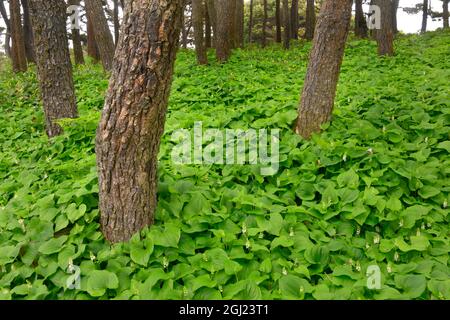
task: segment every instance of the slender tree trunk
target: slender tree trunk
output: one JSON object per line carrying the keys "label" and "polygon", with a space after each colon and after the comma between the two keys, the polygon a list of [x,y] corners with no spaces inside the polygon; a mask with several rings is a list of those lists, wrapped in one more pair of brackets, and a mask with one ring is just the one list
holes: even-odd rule
{"label": "slender tree trunk", "polygon": [[93,26],[91,17],[87,14],[87,52],[88,56],[92,58],[95,63],[99,62],[101,58],[100,59],[100,55],[97,43],[95,38],[94,31],[94,26]]}
{"label": "slender tree trunk", "polygon": [[13,70],[16,72],[23,72],[27,71],[27,63],[25,45],[22,26],[20,4],[19,0],[10,0],[10,19],[12,35],[12,52]]}
{"label": "slender tree trunk", "polygon": [[392,22],[392,28],[395,36],[398,32],[397,15],[398,8],[399,6],[399,1],[401,0],[392,0]]}
{"label": "slender tree trunk", "polygon": [[4,22],[5,22],[6,28],[5,44],[4,46],[6,55],[11,58],[11,48],[10,44],[11,38],[11,27],[10,22],[6,9],[4,5],[4,1],[0,0],[0,13],[3,18]]}
{"label": "slender tree trunk", "polygon": [[[84,58],[83,51],[79,29],[74,25],[74,26],[71,30],[71,35],[73,47],[75,62],[75,64],[79,65],[85,63]],[[80,4],[80,0],[69,0],[69,5],[79,6]]]}
{"label": "slender tree trunk", "polygon": [[208,16],[211,26],[213,34],[213,40],[214,38],[213,45],[215,47],[216,47],[215,43],[217,35],[217,15],[215,7],[215,0],[206,0],[208,11]]}
{"label": "slender tree trunk", "polygon": [[262,47],[265,47],[267,43],[267,31],[268,15],[267,0],[263,0],[263,15],[262,34],[262,43],[261,41]]}
{"label": "slender tree trunk", "polygon": [[313,0],[307,0],[306,15],[305,39],[310,41],[313,40],[316,20],[315,7],[315,1]]}
{"label": "slender tree trunk", "polygon": [[444,29],[448,29],[449,27],[449,0],[444,0],[443,3],[443,25]]}
{"label": "slender tree trunk", "polygon": [[378,54],[382,56],[392,56],[394,53],[394,45],[393,41],[394,39],[394,35],[392,25],[392,5],[391,0],[378,0],[373,2],[381,8],[381,30],[376,30],[375,35],[378,45]]}
{"label": "slender tree trunk", "polygon": [[217,20],[216,21],[216,25],[217,37],[215,38],[216,52],[217,60],[220,62],[226,62],[229,58],[231,54],[231,43],[230,34],[233,27],[233,20],[235,19],[234,15],[235,11],[230,10],[233,1],[228,2],[227,0],[215,0],[215,7]]}
{"label": "slender tree trunk", "polygon": [[113,13],[114,31],[115,36],[114,41],[115,39],[115,44],[117,45],[119,37],[120,31],[119,12],[119,5],[118,0],[113,0],[113,7],[114,5]]}
{"label": "slender tree trunk", "polygon": [[204,10],[205,14],[205,47],[208,49],[212,47],[212,29],[211,22],[208,10],[208,7],[207,0],[205,2]]}
{"label": "slender tree trunk", "polygon": [[290,47],[290,41],[291,37],[290,33],[291,29],[290,22],[289,1],[289,0],[283,0],[283,12],[284,30],[284,34],[283,45],[285,49],[289,49]]}
{"label": "slender tree trunk", "polygon": [[112,35],[108,25],[104,10],[102,5],[102,1],[98,0],[85,0],[86,12],[88,16],[89,16],[93,26],[93,30],[103,66],[106,71],[111,71],[113,66],[113,62],[115,47]]}
{"label": "slender tree trunk", "polygon": [[25,46],[25,50],[27,61],[31,63],[35,63],[36,61],[34,47],[33,42],[34,44],[34,38],[32,29],[31,24],[29,10],[29,0],[22,0],[23,14],[23,27]]}
{"label": "slender tree trunk", "polygon": [[46,122],[46,132],[49,137],[53,137],[62,133],[62,128],[54,121],[63,118],[74,118],[78,116],[72,73],[66,28],[66,5],[64,1],[56,0],[30,0],[30,9],[35,40],[35,44],[37,67],[37,72],[39,80],[44,111]]}
{"label": "slender tree trunk", "polygon": [[291,26],[292,28],[291,33],[291,37],[294,39],[298,39],[299,20],[299,16],[298,12],[299,8],[298,3],[300,2],[297,0],[292,0],[291,15]]}
{"label": "slender tree trunk", "polygon": [[113,71],[100,124],[97,132],[96,149],[99,178],[99,188],[102,231],[107,239],[112,242],[127,241],[137,232],[154,222],[154,216],[157,204],[157,164],[161,137],[163,133],[176,52],[178,47],[182,8],[181,1],[136,0],[126,2],[122,32],[117,48],[116,62]]}
{"label": "slender tree trunk", "polygon": [[352,0],[325,0],[321,8],[315,32],[311,54],[304,85],[296,128],[296,132],[306,139],[310,138],[313,132],[320,132],[320,126],[330,120],[335,98],[337,85],[347,37],[352,13]]}
{"label": "slender tree trunk", "polygon": [[281,30],[281,9],[280,0],[276,0],[276,11],[275,15],[276,25],[276,42],[281,43],[282,39]]}
{"label": "slender tree trunk", "polygon": [[355,31],[354,31],[356,36],[362,38],[367,38],[368,36],[368,30],[367,23],[365,18],[362,4],[363,0],[355,0]]}
{"label": "slender tree trunk", "polygon": [[192,16],[194,32],[194,38],[198,64],[207,64],[208,62],[206,50],[204,43],[204,22],[203,24],[204,18],[204,8],[202,0],[192,0]]}
{"label": "slender tree trunk", "polygon": [[424,33],[425,33],[427,29],[428,11],[428,0],[423,0],[423,6],[422,23],[421,32]]}
{"label": "slender tree trunk", "polygon": [[242,48],[244,47],[244,0],[237,0],[236,5],[236,43],[237,47]]}
{"label": "slender tree trunk", "polygon": [[237,38],[237,20],[236,16],[237,10],[237,0],[228,0],[228,2],[230,17],[231,21],[229,21],[229,35],[228,35],[231,48],[232,49],[234,49],[238,47]]}
{"label": "slender tree trunk", "polygon": [[250,44],[252,42],[252,38],[253,34],[252,35],[253,27],[253,0],[250,0],[250,9],[249,16],[248,33],[248,40]]}

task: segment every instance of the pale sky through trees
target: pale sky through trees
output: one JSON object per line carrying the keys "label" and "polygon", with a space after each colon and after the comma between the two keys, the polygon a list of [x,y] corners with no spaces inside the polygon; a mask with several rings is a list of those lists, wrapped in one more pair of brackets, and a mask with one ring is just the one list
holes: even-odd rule
{"label": "pale sky through trees", "polygon": [[[417,14],[408,14],[401,9],[403,7],[412,7],[417,4],[422,3],[422,0],[400,0],[400,1],[397,19],[398,19],[398,28],[400,32],[407,33],[415,33],[420,32],[422,21],[422,11]],[[428,17],[427,31],[433,31],[441,27],[442,27],[442,20],[433,21],[432,17]],[[436,0],[431,0],[432,9],[433,11],[442,12],[442,1]],[[0,40],[0,51],[3,52],[4,32],[1,33]],[[3,19],[0,19],[0,27],[4,27]],[[364,9],[366,13],[369,7],[366,5]],[[110,8],[113,8],[112,1],[108,1],[110,2]],[[9,4],[5,3],[7,11],[8,9],[8,5]],[[250,0],[245,0],[246,4]],[[85,30],[85,29],[82,25],[82,29]]]}

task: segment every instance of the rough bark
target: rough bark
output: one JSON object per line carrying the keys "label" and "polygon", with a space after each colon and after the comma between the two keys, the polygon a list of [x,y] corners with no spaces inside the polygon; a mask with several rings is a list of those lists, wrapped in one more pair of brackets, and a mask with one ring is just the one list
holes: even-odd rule
{"label": "rough bark", "polygon": [[313,42],[313,47],[311,52],[299,110],[299,115],[296,127],[296,132],[308,140],[314,132],[319,132],[322,124],[329,121],[332,113],[338,80],[351,18],[352,10],[352,0],[325,0],[322,6],[318,19]]}
{"label": "rough bark", "polygon": [[120,31],[119,12],[119,5],[118,0],[113,0],[113,14],[114,32],[115,37],[114,35],[115,44],[119,43],[118,42]]}
{"label": "rough bark", "polygon": [[267,0],[263,0],[263,15],[262,34],[262,42],[261,40],[262,47],[265,47],[267,43],[267,31],[268,15]]}
{"label": "rough bark", "polygon": [[365,18],[363,9],[362,4],[363,0],[355,0],[355,29],[354,31],[356,36],[362,38],[367,38],[368,36],[368,29],[367,22]]}
{"label": "rough bark", "polygon": [[[79,29],[78,29],[74,26],[75,27],[71,29],[71,35],[73,47],[75,62],[75,64],[79,65],[85,63],[84,58],[83,51]],[[74,5],[79,6],[80,4],[80,0],[69,0],[69,5]]]}
{"label": "rough bark", "polygon": [[236,0],[236,28],[235,39],[236,47],[243,48],[244,46],[244,0]]}
{"label": "rough bark", "polygon": [[283,14],[284,28],[283,48],[288,49],[290,48],[290,41],[291,37],[290,32],[291,31],[290,22],[289,2],[289,0],[283,0]]}
{"label": "rough bark", "polygon": [[31,25],[29,9],[29,0],[21,0],[23,11],[23,30],[24,36],[25,50],[27,61],[31,63],[35,63],[36,61],[34,47],[33,45],[34,41],[34,37]]}
{"label": "rough bark", "polygon": [[11,27],[10,22],[6,9],[4,5],[4,0],[0,0],[0,13],[3,18],[6,28],[5,44],[4,46],[6,55],[11,58],[11,48],[10,44],[11,38]]}
{"label": "rough bark", "polygon": [[94,26],[93,26],[91,17],[87,14],[87,52],[88,56],[92,58],[95,63],[99,62],[101,58],[100,59],[100,55],[97,43],[95,38],[94,31]]}
{"label": "rough bark", "polygon": [[448,29],[449,27],[449,0],[444,0],[443,3],[443,27],[444,29]]}
{"label": "rough bark", "polygon": [[426,32],[427,28],[428,12],[428,0],[423,0],[422,17],[422,24],[421,31],[422,33]]}
{"label": "rough bark", "polygon": [[392,27],[394,34],[394,35],[398,33],[397,13],[399,6],[399,1],[401,0],[392,0]]}
{"label": "rough bark", "polygon": [[104,10],[102,4],[102,0],[85,0],[86,13],[89,16],[93,26],[93,30],[103,66],[106,71],[111,71],[113,66],[113,62],[115,47],[112,35],[108,25]]}
{"label": "rough bark", "polygon": [[215,44],[217,33],[216,26],[217,28],[217,15],[215,7],[215,0],[206,0],[207,5],[209,22],[210,22],[213,34],[214,43],[213,45],[215,48]]}
{"label": "rough bark", "polygon": [[117,48],[116,62],[114,66],[102,116],[97,132],[96,147],[100,193],[101,228],[106,238],[112,242],[128,241],[137,231],[154,222],[154,215],[157,204],[157,163],[161,137],[163,133],[175,58],[179,42],[179,32],[181,25],[182,5],[180,0],[169,1],[149,0],[130,0],[126,3],[122,27],[122,33]]}
{"label": "rough bark", "polygon": [[248,33],[248,40],[250,44],[252,41],[253,22],[253,0],[250,0],[250,6],[249,4],[250,9],[249,16]]}
{"label": "rough bark", "polygon": [[203,0],[192,0],[192,16],[194,32],[194,37],[195,47],[197,58],[198,64],[207,64],[208,62],[206,50],[204,42],[204,11]]}
{"label": "rough bark", "polygon": [[313,40],[316,20],[315,5],[315,1],[313,0],[307,0],[306,15],[306,16],[305,39],[310,41]]}
{"label": "rough bark", "polygon": [[298,12],[299,8],[298,3],[300,2],[297,0],[292,0],[291,13],[291,35],[292,39],[298,39],[299,20],[299,16]]}
{"label": "rough bark", "polygon": [[20,4],[19,0],[10,0],[10,21],[11,25],[12,45],[12,56],[13,68],[14,72],[25,72],[27,69],[27,63],[24,36],[22,25],[21,15]]}
{"label": "rough bark", "polygon": [[208,49],[212,47],[212,27],[210,18],[208,10],[208,7],[207,0],[205,2],[204,10],[205,16],[205,47]]}
{"label": "rough bark", "polygon": [[217,60],[220,62],[226,62],[231,55],[231,44],[230,33],[233,27],[233,23],[235,10],[231,10],[231,8],[234,8],[233,3],[235,1],[221,0],[215,0],[214,4],[216,13],[216,28],[217,36],[215,39],[216,52]]}
{"label": "rough bark", "polygon": [[282,39],[281,30],[281,9],[280,0],[276,0],[276,10],[275,14],[276,28],[276,42],[281,43]]}
{"label": "rough bark", "polygon": [[37,70],[46,122],[46,132],[49,137],[53,137],[62,133],[62,129],[54,120],[65,118],[74,118],[78,116],[75,97],[74,88],[66,28],[66,7],[65,2],[58,0],[30,0],[30,10],[32,23],[35,39],[35,46]]}
{"label": "rough bark", "polygon": [[394,44],[393,42],[394,38],[394,34],[392,26],[392,5],[391,0],[378,0],[373,2],[380,7],[381,11],[381,29],[376,31],[375,35],[378,45],[378,54],[381,56],[392,56],[394,53]]}

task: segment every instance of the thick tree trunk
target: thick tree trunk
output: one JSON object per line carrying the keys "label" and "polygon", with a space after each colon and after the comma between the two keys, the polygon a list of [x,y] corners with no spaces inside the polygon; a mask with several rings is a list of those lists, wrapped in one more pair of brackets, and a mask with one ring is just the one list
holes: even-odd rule
{"label": "thick tree trunk", "polygon": [[297,0],[292,0],[291,13],[291,35],[292,39],[298,39],[299,20],[299,16],[298,12],[299,8],[298,3],[300,2]]}
{"label": "thick tree trunk", "polygon": [[228,9],[231,15],[229,23],[229,36],[228,34],[231,49],[234,49],[238,47],[237,41],[237,20],[236,16],[237,10],[237,0],[228,0]]}
{"label": "thick tree trunk", "polygon": [[236,38],[235,42],[237,47],[242,48],[244,47],[244,0],[237,0],[236,5]]}
{"label": "thick tree trunk", "polygon": [[289,1],[290,0],[283,0],[283,5],[282,10],[283,8],[284,34],[283,45],[285,49],[289,49],[290,47],[290,41],[291,37],[290,33],[291,29],[290,22]]}
{"label": "thick tree trunk", "polygon": [[250,44],[252,42],[252,38],[253,34],[252,35],[253,27],[253,0],[250,0],[250,4],[249,7],[250,7],[248,28],[248,40]]}
{"label": "thick tree trunk", "polygon": [[215,43],[217,35],[217,15],[215,7],[215,0],[206,0],[207,5],[209,22],[210,22],[213,34],[213,38],[214,40],[212,44],[212,46],[216,47]]}
{"label": "thick tree trunk", "polygon": [[261,40],[262,47],[265,47],[267,43],[267,31],[268,15],[267,0],[263,0],[263,15],[262,34],[262,42]]}
{"label": "thick tree trunk", "polygon": [[120,31],[119,12],[119,5],[118,0],[113,0],[113,7],[114,5],[113,14],[114,30],[115,38],[114,36],[115,44],[117,45],[119,37]]}
{"label": "thick tree trunk", "polygon": [[276,25],[276,42],[281,43],[282,39],[281,30],[281,9],[280,0],[276,0],[276,11],[275,15]]}
{"label": "thick tree trunk", "polygon": [[399,1],[401,0],[392,0],[392,28],[395,36],[398,32],[397,15],[398,8],[399,6]]}
{"label": "thick tree trunk", "polygon": [[211,20],[209,15],[208,8],[207,0],[205,2],[204,10],[205,14],[205,45],[206,49],[208,49],[212,47],[212,29]]}
{"label": "thick tree trunk", "polygon": [[394,44],[393,42],[394,38],[394,34],[392,26],[392,5],[391,0],[378,0],[373,2],[381,8],[381,29],[376,31],[375,35],[378,45],[378,54],[382,56],[392,56],[394,53]]}
{"label": "thick tree trunk", "polygon": [[163,133],[176,52],[178,48],[182,9],[181,1],[131,0],[126,3],[122,27],[123,36],[121,36],[117,48],[116,61],[97,134],[96,147],[100,192],[101,227],[106,238],[112,242],[127,241],[137,232],[154,222],[154,215],[157,204],[157,163],[161,137]]}
{"label": "thick tree trunk", "polygon": [[3,18],[4,22],[5,22],[6,28],[5,44],[4,46],[6,55],[11,58],[11,48],[10,44],[11,38],[11,27],[10,22],[6,9],[4,5],[4,0],[0,0],[0,13]]}
{"label": "thick tree trunk", "polygon": [[449,0],[444,0],[443,3],[443,27],[444,29],[448,29],[449,27]]}
{"label": "thick tree trunk", "polygon": [[75,97],[74,88],[66,28],[66,7],[65,2],[58,0],[30,0],[30,10],[35,40],[35,47],[37,66],[37,72],[39,80],[44,111],[46,122],[46,132],[49,137],[53,137],[62,133],[62,128],[54,121],[63,118],[74,118],[78,116]]}
{"label": "thick tree trunk", "polygon": [[296,132],[308,140],[314,132],[319,132],[322,124],[329,121],[332,113],[338,80],[352,13],[352,0],[325,0],[321,8],[315,32],[311,54],[304,85],[296,128]]}
{"label": "thick tree trunk", "polygon": [[16,72],[23,72],[27,71],[27,63],[24,36],[22,25],[21,16],[20,4],[19,0],[10,0],[10,18],[12,38],[12,54],[13,70]]}
{"label": "thick tree trunk", "polygon": [[203,24],[204,18],[204,8],[202,0],[192,0],[192,16],[194,32],[194,38],[198,64],[207,64],[208,62],[206,50],[204,43],[204,22]]}
{"label": "thick tree trunk", "polygon": [[88,56],[92,58],[95,63],[99,62],[101,58],[100,59],[100,55],[97,43],[95,38],[94,31],[94,26],[93,26],[91,17],[87,14],[87,52]]}
{"label": "thick tree trunk", "polygon": [[[85,63],[84,59],[83,50],[81,42],[80,32],[79,29],[74,26],[73,30],[72,28],[71,30],[71,34],[73,47],[75,62],[75,64],[79,65]],[[69,0],[69,5],[73,5],[78,6],[80,5],[80,0]]]}
{"label": "thick tree trunk", "polygon": [[216,28],[217,36],[215,40],[217,61],[222,62],[226,62],[231,55],[231,43],[230,34],[233,27],[233,23],[235,10],[230,9],[235,7],[231,4],[235,1],[221,0],[215,0],[215,5],[214,3],[217,18],[216,23]]}
{"label": "thick tree trunk", "polygon": [[306,18],[305,39],[308,40],[313,40],[316,20],[315,7],[315,1],[313,0],[307,0],[306,14]]}
{"label": "thick tree trunk", "polygon": [[421,31],[422,33],[426,32],[427,28],[428,12],[428,0],[423,0],[422,20],[422,24]]}
{"label": "thick tree trunk", "polygon": [[107,21],[102,4],[102,0],[85,0],[86,12],[88,16],[89,16],[93,26],[93,30],[103,66],[106,71],[111,71],[113,66],[113,62],[115,47],[112,35],[108,25]]}
{"label": "thick tree trunk", "polygon": [[367,38],[368,36],[368,28],[367,23],[365,18],[362,4],[363,0],[355,0],[355,29],[354,31],[356,36],[362,38]]}
{"label": "thick tree trunk", "polygon": [[25,49],[27,61],[31,63],[35,63],[36,61],[34,47],[33,42],[34,44],[34,38],[30,19],[29,6],[29,0],[22,0],[23,14],[23,27],[24,37]]}

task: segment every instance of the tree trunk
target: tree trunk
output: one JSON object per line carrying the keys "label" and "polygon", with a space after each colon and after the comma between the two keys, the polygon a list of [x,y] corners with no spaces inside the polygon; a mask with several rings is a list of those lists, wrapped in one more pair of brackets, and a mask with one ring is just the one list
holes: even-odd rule
{"label": "tree trunk", "polygon": [[99,177],[101,222],[102,231],[107,239],[112,242],[127,241],[137,232],[154,222],[154,215],[157,204],[157,163],[161,137],[163,133],[176,52],[178,47],[182,10],[181,1],[136,0],[127,2],[123,20],[123,34],[120,38],[117,48],[116,60],[99,127],[97,131],[96,150]]}
{"label": "tree trunk", "polygon": [[444,0],[443,3],[443,25],[444,29],[448,29],[449,27],[449,0]]}
{"label": "tree trunk", "polygon": [[106,71],[111,71],[113,66],[113,62],[115,47],[112,35],[110,30],[108,24],[104,11],[101,0],[85,0],[86,12],[92,22],[93,30],[103,66]]}
{"label": "tree trunk", "polygon": [[262,43],[261,41],[262,47],[265,47],[267,43],[267,31],[268,15],[267,0],[263,0],[263,15],[262,34]]}
{"label": "tree trunk", "polygon": [[289,49],[290,45],[290,41],[291,37],[290,33],[291,29],[290,22],[289,1],[289,0],[283,0],[283,12],[284,30],[284,34],[283,45],[285,49]]}
{"label": "tree trunk", "polygon": [[275,15],[276,25],[276,42],[281,43],[282,39],[281,30],[281,11],[280,0],[276,0],[276,11]]}
{"label": "tree trunk", "polygon": [[23,72],[27,71],[27,63],[25,46],[23,28],[22,30],[22,26],[20,4],[19,0],[10,0],[10,18],[12,37],[12,54],[13,70],[16,72]]}
{"label": "tree trunk", "polygon": [[362,4],[363,0],[355,0],[355,29],[354,31],[356,36],[362,38],[367,38],[368,36],[368,30],[367,23],[365,18],[363,9]]}
{"label": "tree trunk", "polygon": [[213,34],[213,40],[214,38],[213,45],[215,48],[216,46],[215,44],[217,32],[217,15],[215,7],[215,0],[206,0],[208,11],[208,16],[211,26]]}
{"label": "tree trunk", "polygon": [[117,45],[119,37],[120,31],[119,12],[119,5],[118,0],[114,0],[113,3],[114,8],[113,11],[114,32],[115,36],[114,41],[115,39],[115,44]]}
{"label": "tree trunk", "polygon": [[11,58],[12,58],[11,53],[11,48],[10,44],[11,38],[11,27],[10,22],[3,0],[0,0],[0,13],[3,18],[4,22],[5,22],[6,28],[5,44],[4,46],[6,55]]}
{"label": "tree trunk", "polygon": [[428,12],[428,0],[423,0],[422,20],[422,24],[421,31],[422,33],[426,32],[427,28]]}
{"label": "tree trunk", "polygon": [[35,63],[36,61],[34,47],[33,42],[34,44],[34,38],[30,19],[29,6],[29,0],[22,0],[23,14],[23,30],[24,36],[25,50],[27,61],[31,63]]}
{"label": "tree trunk", "polygon": [[97,43],[95,38],[94,31],[94,26],[93,26],[91,17],[87,14],[87,52],[88,56],[92,58],[95,63],[99,62],[101,58],[100,59],[100,55]]}
{"label": "tree trunk", "polygon": [[[74,52],[75,64],[79,65],[85,63],[83,54],[83,50],[81,42],[80,32],[79,29],[74,26],[74,27],[71,31],[72,40],[73,48]],[[73,5],[78,6],[80,5],[80,0],[69,0],[69,5]]]}
{"label": "tree trunk", "polygon": [[192,16],[194,32],[194,38],[198,64],[207,64],[208,62],[206,50],[204,43],[204,22],[203,24],[204,18],[204,8],[202,0],[192,0]]}
{"label": "tree trunk", "polygon": [[398,33],[397,15],[398,8],[399,6],[399,1],[401,0],[392,0],[392,28],[394,35]]}
{"label": "tree trunk", "polygon": [[299,19],[298,8],[299,10],[298,2],[300,1],[296,0],[292,0],[291,15],[291,26],[292,30],[291,31],[291,35],[292,39],[298,39]]}
{"label": "tree trunk", "polygon": [[78,116],[72,73],[66,28],[66,6],[64,1],[56,0],[30,0],[30,10],[35,40],[35,47],[37,66],[37,72],[39,80],[44,111],[46,122],[46,132],[49,137],[53,137],[62,133],[62,128],[54,121],[63,118],[75,118]]}
{"label": "tree trunk", "polygon": [[244,0],[237,0],[236,5],[236,46],[240,48],[244,48]]}
{"label": "tree trunk", "polygon": [[310,41],[313,40],[316,20],[315,7],[315,1],[313,0],[307,0],[306,15],[305,39]]}
{"label": "tree trunk", "polygon": [[392,26],[392,22],[393,20],[391,15],[392,13],[392,5],[391,0],[378,0],[373,2],[381,8],[381,29],[376,31],[375,34],[378,45],[378,54],[381,56],[392,56],[394,53],[394,45],[393,40],[394,38]]}
{"label": "tree trunk", "polygon": [[227,62],[231,54],[231,47],[230,34],[233,27],[233,20],[235,19],[234,15],[235,11],[230,10],[234,1],[222,0],[215,0],[215,7],[217,20],[216,21],[216,26],[217,36],[215,40],[217,61],[222,62]]}
{"label": "tree trunk", "polygon": [[335,98],[337,85],[347,37],[352,13],[352,0],[325,0],[322,6],[318,19],[313,42],[313,47],[311,53],[305,81],[302,96],[296,128],[296,132],[306,139],[310,138],[313,132],[320,132],[320,126],[330,120]]}
{"label": "tree trunk", "polygon": [[212,47],[212,29],[211,22],[208,10],[208,7],[207,0],[205,2],[204,10],[205,14],[205,45],[206,49],[208,49]]}
{"label": "tree trunk", "polygon": [[249,16],[248,33],[248,40],[250,44],[252,42],[252,38],[253,22],[253,0],[250,0],[250,9]]}
{"label": "tree trunk", "polygon": [[234,49],[238,47],[238,45],[236,41],[237,39],[237,20],[236,16],[237,10],[237,0],[228,0],[229,4],[228,3],[229,8],[228,9],[231,16],[230,18],[229,25],[229,36],[228,34],[231,49]]}

